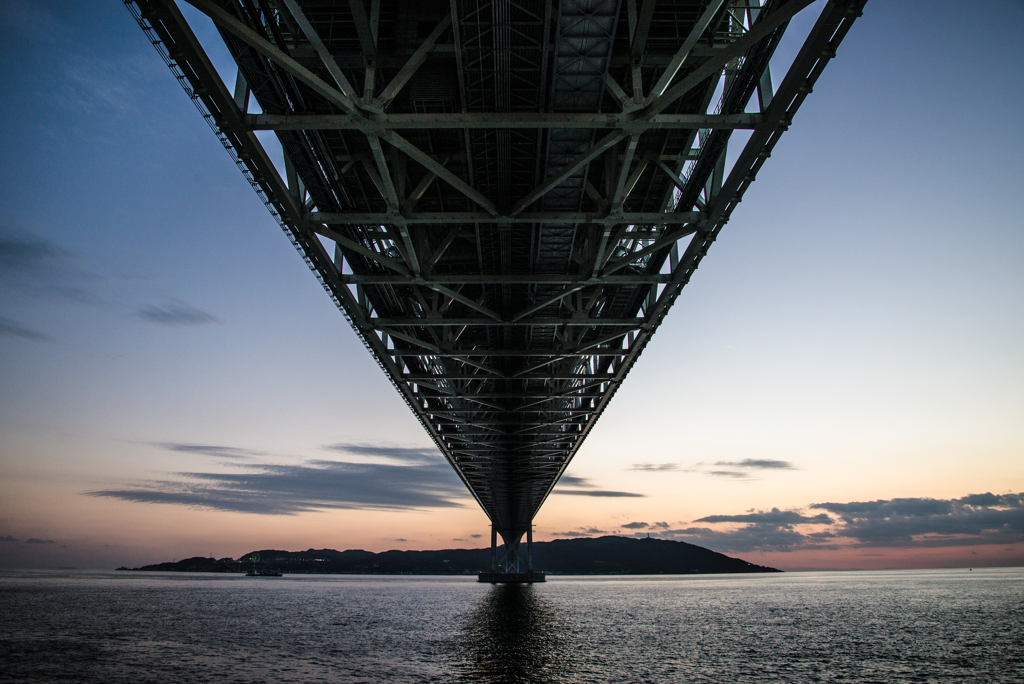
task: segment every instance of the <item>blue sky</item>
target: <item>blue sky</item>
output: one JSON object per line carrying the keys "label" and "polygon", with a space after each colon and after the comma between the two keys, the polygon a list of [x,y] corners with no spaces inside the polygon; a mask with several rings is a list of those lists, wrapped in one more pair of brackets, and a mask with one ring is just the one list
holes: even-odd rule
{"label": "blue sky", "polygon": [[[884,563],[898,564],[893,547],[925,564],[962,557],[965,537],[950,537],[949,517],[999,510],[1003,536],[974,535],[992,563],[1024,562],[1023,526],[1010,499],[971,508],[967,495],[1024,492],[1024,133],[1021,129],[1024,2],[992,1],[981,14],[973,3],[873,1],[855,25],[709,255],[570,469],[575,478],[538,516],[538,536],[661,529],[788,567],[865,567],[878,535],[835,549],[805,541],[820,527],[767,516],[774,508],[810,518],[857,501],[946,501],[945,513],[912,514],[933,522],[903,547],[885,544]],[[0,58],[4,87],[0,157],[0,539],[0,565],[135,563],[201,553],[235,555],[259,547],[426,548],[477,543],[487,524],[431,450],[429,440],[237,170],[120,2],[1,1]],[[310,483],[357,469],[364,473],[399,473],[395,483],[427,483],[383,492],[374,502],[310,489]],[[216,505],[240,478],[281,495],[274,515]],[[832,514],[835,534],[865,529],[866,519]],[[698,521],[762,512],[764,519]],[[792,31],[808,30],[803,14]],[[132,491],[135,498],[96,494]],[[785,546],[789,532],[805,539]]]}

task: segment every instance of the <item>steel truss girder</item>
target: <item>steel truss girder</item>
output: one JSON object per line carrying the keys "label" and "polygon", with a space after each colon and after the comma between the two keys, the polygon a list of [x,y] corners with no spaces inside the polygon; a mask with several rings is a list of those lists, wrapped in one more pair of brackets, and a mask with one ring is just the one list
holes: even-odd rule
{"label": "steel truss girder", "polygon": [[371,275],[340,274],[341,281],[350,285],[388,285],[393,286],[410,285],[424,285],[422,286],[473,284],[497,285],[501,284],[518,285],[542,284],[547,285],[562,285],[568,289],[604,285],[648,285],[671,282],[671,274],[608,276],[597,278],[582,279],[566,276],[543,274],[518,275],[514,274],[469,274],[459,275],[433,274],[428,278],[385,274]]}
{"label": "steel truss girder", "polygon": [[550,212],[524,212],[514,215],[498,215],[479,212],[425,212],[407,213],[310,212],[303,217],[308,221],[330,225],[341,224],[366,225],[372,226],[409,224],[440,225],[446,227],[459,224],[497,224],[501,225],[522,224],[604,224],[613,226],[630,225],[660,225],[698,222],[702,217],[701,212],[692,211],[682,212]]}
{"label": "steel truss girder", "polygon": [[[766,78],[768,60],[787,24],[811,0],[696,0],[684,11],[648,0],[620,15],[615,0],[541,2],[518,0],[522,14],[497,24],[484,19],[486,0],[454,0],[437,15],[426,39],[394,31],[399,5],[375,0],[368,17],[360,0],[323,9],[323,3],[283,0],[268,12],[266,4],[187,0],[215,21],[240,67],[240,97],[229,93],[172,0],[124,0],[206,119],[421,423],[503,536],[517,539],[547,497],[721,230],[864,5],[864,0],[832,0],[826,4],[788,72],[775,92]],[[278,173],[255,130],[276,130],[289,169],[287,183]],[[723,168],[729,134],[739,128],[752,132],[731,170]],[[454,57],[458,67],[450,79],[439,66]],[[264,113],[247,112],[250,91]]]}
{"label": "steel truss girder", "polygon": [[391,130],[532,129],[620,129],[633,133],[655,130],[719,129],[723,130],[752,129],[762,122],[762,115],[752,113],[728,114],[658,114],[648,117],[632,113],[577,113],[554,112],[547,113],[512,112],[508,113],[460,113],[336,115],[298,114],[279,115],[267,114],[249,114],[242,119],[250,130],[348,130],[379,134]]}
{"label": "steel truss girder", "polygon": [[369,318],[367,324],[375,329],[405,327],[451,327],[474,326],[508,326],[595,327],[622,327],[637,328],[645,325],[649,322],[644,318],[626,318],[620,319],[600,318],[541,317],[537,316],[514,320],[505,319],[497,320],[487,317],[433,318]]}

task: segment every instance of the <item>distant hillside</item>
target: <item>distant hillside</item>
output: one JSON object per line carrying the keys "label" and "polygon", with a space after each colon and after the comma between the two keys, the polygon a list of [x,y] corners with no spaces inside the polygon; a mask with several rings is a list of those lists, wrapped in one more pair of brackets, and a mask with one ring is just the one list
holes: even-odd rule
{"label": "distant hillside", "polygon": [[[657,539],[605,536],[598,538],[565,539],[534,543],[534,567],[550,574],[579,575],[629,574],[671,574],[780,572],[776,569],[757,565],[684,542]],[[390,551],[379,553],[357,550],[336,551],[328,549],[293,552],[274,550],[262,550],[244,555],[245,560],[258,553],[261,567],[271,567],[290,574],[395,574],[440,575],[475,574],[490,567],[490,549],[486,548],[430,551]],[[175,562],[144,566],[131,570],[197,572],[243,572],[252,566],[252,561],[196,557]]]}

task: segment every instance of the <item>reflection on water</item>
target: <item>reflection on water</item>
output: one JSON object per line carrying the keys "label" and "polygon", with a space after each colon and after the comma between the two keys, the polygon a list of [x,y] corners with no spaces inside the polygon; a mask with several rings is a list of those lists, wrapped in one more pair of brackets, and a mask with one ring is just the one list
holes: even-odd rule
{"label": "reflection on water", "polygon": [[572,654],[568,646],[571,636],[564,617],[559,614],[540,588],[532,585],[496,585],[491,587],[465,617],[457,642],[452,645],[458,670],[464,680],[474,682],[515,683],[565,680],[565,674],[572,671]]}

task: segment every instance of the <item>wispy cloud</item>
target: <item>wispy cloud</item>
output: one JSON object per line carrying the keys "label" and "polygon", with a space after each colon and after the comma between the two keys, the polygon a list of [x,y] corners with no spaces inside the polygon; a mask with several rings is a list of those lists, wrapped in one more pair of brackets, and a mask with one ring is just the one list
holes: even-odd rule
{"label": "wispy cloud", "polygon": [[740,480],[756,480],[755,471],[778,470],[792,470],[796,469],[792,462],[772,459],[766,459],[746,458],[738,461],[717,461],[712,464],[698,463],[691,467],[683,468],[677,463],[672,462],[662,463],[643,462],[630,465],[626,470],[644,472],[660,473],[671,472],[697,472],[716,477]]}
{"label": "wispy cloud", "polygon": [[81,117],[83,112],[125,118],[139,115],[144,94],[132,85],[144,80],[155,82],[162,76],[160,63],[153,64],[143,46],[138,45],[113,55],[81,38],[79,29],[60,10],[56,11],[47,3],[23,2],[5,3],[6,20],[33,49],[49,57],[38,68],[39,89],[47,95],[52,107],[65,109],[73,115]]}
{"label": "wispy cloud", "polygon": [[[124,278],[120,276],[109,277],[96,274],[96,264],[90,264],[88,259],[44,237],[0,223],[0,294],[21,298],[30,297],[60,304],[113,307],[132,312],[133,317],[151,324],[182,327],[207,325],[219,322],[212,314],[183,303],[149,304],[139,306],[127,302],[138,301],[138,285],[134,282],[130,293],[124,290]],[[18,338],[35,341],[50,341],[49,336],[29,326],[7,318],[0,318],[0,336]]]}
{"label": "wispy cloud", "polygon": [[136,312],[136,317],[149,323],[166,326],[181,327],[201,326],[218,323],[219,319],[208,313],[184,304],[166,304],[164,305],[149,305],[139,308]]}
{"label": "wispy cloud", "polygon": [[93,289],[103,279],[84,270],[77,255],[49,240],[28,232],[0,224],[0,288],[10,292],[17,292],[41,298],[60,300],[77,304],[96,304],[99,300]]}
{"label": "wispy cloud", "polygon": [[732,479],[740,481],[750,481],[758,479],[757,471],[788,470],[795,470],[796,466],[792,462],[780,460],[747,458],[737,461],[718,461],[711,464],[697,463],[691,471],[700,472],[715,477]]}
{"label": "wispy cloud", "polygon": [[680,470],[678,463],[637,463],[628,467],[627,470],[651,472],[659,472],[676,471]]}
{"label": "wispy cloud", "polygon": [[657,522],[653,523],[641,522],[631,522],[619,526],[623,529],[636,530],[644,529],[653,530],[665,530],[670,528],[670,525],[666,522]]}
{"label": "wispy cloud", "polygon": [[580,527],[573,530],[552,534],[556,537],[567,537],[576,538],[607,534],[607,531],[599,529],[595,527]]}
{"label": "wispy cloud", "polygon": [[5,542],[19,542],[20,540],[9,535],[5,536],[0,536],[0,543]]}
{"label": "wispy cloud", "polygon": [[557,489],[552,493],[560,495],[618,498],[624,497],[628,498],[635,497],[644,497],[644,494],[612,490],[584,489],[579,490],[563,489]]}
{"label": "wispy cloud", "polygon": [[180,479],[140,483],[131,487],[87,492],[90,496],[113,498],[138,503],[163,503],[238,512],[274,515],[289,515],[324,509],[409,509],[461,507],[468,497],[465,488],[446,463],[401,466],[316,460],[303,465],[238,464],[236,472],[209,473],[205,472],[178,473]]}
{"label": "wispy cloud", "polygon": [[57,543],[54,540],[48,539],[32,538],[28,538],[25,543],[32,544],[53,544]]}
{"label": "wispy cloud", "polygon": [[731,467],[745,469],[782,469],[791,470],[796,468],[792,462],[780,460],[764,459],[754,459],[748,458],[740,461],[718,461],[713,465],[723,467]]}
{"label": "wispy cloud", "polygon": [[716,515],[706,516],[694,522],[716,523],[731,522],[764,523],[780,525],[811,524],[831,524],[835,521],[826,514],[820,514],[813,516],[808,516],[792,510],[784,511],[773,507],[770,511],[763,511],[734,515]]}
{"label": "wispy cloud", "polygon": [[595,485],[587,478],[567,474],[563,474],[559,480],[558,485],[552,493],[559,495],[598,497],[616,498],[627,497],[643,497],[646,495],[621,491],[597,489]]}
{"label": "wispy cloud", "polygon": [[440,452],[434,447],[414,447],[358,443],[340,443],[324,446],[326,450],[355,455],[371,457],[379,457],[412,463],[429,462],[437,462],[442,458]]}
{"label": "wispy cloud", "polygon": [[0,316],[0,337],[8,337],[32,341],[47,342],[53,340],[49,336],[41,332],[25,327],[10,319]]}
{"label": "wispy cloud", "polygon": [[229,446],[209,445],[169,442],[153,442],[153,446],[172,452],[207,455],[216,457],[234,459],[243,459],[260,456],[266,456],[265,452]]}

